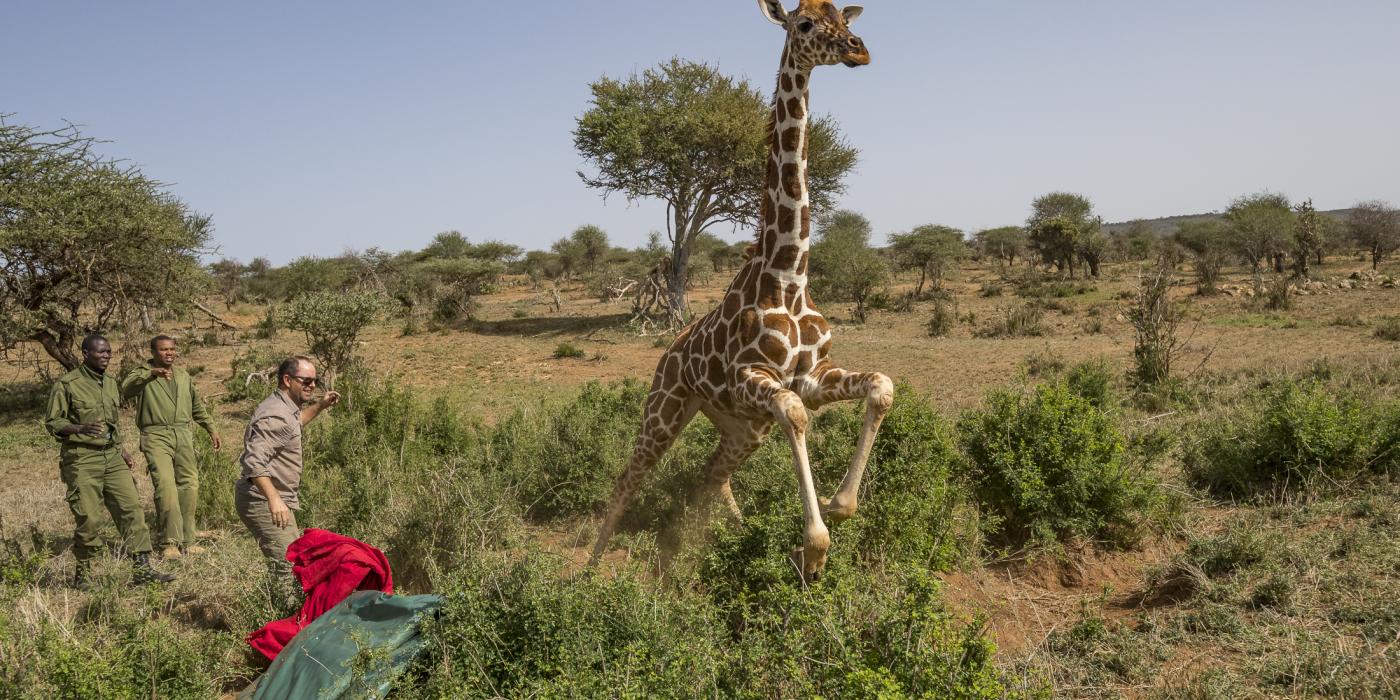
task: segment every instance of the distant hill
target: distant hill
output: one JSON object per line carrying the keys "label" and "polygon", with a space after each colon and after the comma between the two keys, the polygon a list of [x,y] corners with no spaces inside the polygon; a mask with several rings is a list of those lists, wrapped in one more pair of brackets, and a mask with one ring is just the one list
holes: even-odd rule
{"label": "distant hill", "polygon": [[[1224,214],[1215,212],[1207,213],[1178,215],[1153,219],[1143,220],[1154,234],[1161,236],[1167,236],[1172,235],[1180,224],[1193,221],[1223,220]],[[1105,233],[1116,233],[1128,230],[1133,225],[1134,221],[1122,221],[1124,222],[1105,223],[1102,228]],[[1338,219],[1345,219],[1352,209],[1343,209],[1322,211],[1318,213]]]}

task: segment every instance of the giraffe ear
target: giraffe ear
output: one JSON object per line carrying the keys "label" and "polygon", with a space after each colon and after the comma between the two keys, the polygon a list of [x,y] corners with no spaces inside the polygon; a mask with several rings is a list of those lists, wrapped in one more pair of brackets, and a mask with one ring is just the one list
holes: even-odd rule
{"label": "giraffe ear", "polygon": [[848,25],[863,13],[863,7],[859,5],[848,5],[842,9],[842,13],[847,24]]}
{"label": "giraffe ear", "polygon": [[781,0],[757,0],[760,8],[769,21],[780,26],[786,27],[788,19],[788,14],[782,4]]}

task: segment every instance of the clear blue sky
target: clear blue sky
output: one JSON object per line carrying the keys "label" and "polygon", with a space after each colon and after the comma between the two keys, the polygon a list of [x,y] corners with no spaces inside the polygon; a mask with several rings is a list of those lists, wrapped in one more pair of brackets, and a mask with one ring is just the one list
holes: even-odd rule
{"label": "clear blue sky", "polygon": [[[659,205],[601,198],[579,182],[570,131],[588,104],[588,83],[605,74],[619,78],[675,56],[711,62],[770,93],[783,37],[750,0],[602,0],[591,2],[56,2],[11,0],[0,14],[5,69],[0,70],[0,111],[16,122],[53,127],[65,119],[110,142],[105,152],[134,161],[196,209],[213,215],[222,253],[245,261],[262,254],[279,263],[304,254],[336,255],[348,248],[419,249],[438,231],[457,228],[473,240],[498,239],[540,249],[584,222],[604,226],[616,245],[637,245],[665,223]],[[1400,205],[1400,2],[1393,0],[978,1],[870,0],[854,28],[872,49],[871,67],[819,69],[811,85],[813,111],[832,114],[863,157],[841,205],[867,214],[879,236],[932,222],[970,230],[1023,221],[1033,197],[1055,189],[1084,193],[1108,221],[1223,209],[1234,196],[1269,188],[1328,210],[1378,197]]]}

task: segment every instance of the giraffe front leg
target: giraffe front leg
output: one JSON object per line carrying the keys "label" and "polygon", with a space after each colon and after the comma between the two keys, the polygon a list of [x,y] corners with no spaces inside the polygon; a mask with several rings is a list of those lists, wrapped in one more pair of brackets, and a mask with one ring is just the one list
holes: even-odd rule
{"label": "giraffe front leg", "polygon": [[804,513],[803,544],[789,555],[806,583],[817,580],[824,569],[831,542],[827,526],[823,523],[807,452],[806,439],[809,418],[806,407],[798,394],[781,386],[774,378],[761,371],[743,370],[736,396],[750,405],[765,409],[782,428],[790,443]]}
{"label": "giraffe front leg", "polygon": [[894,393],[892,381],[884,374],[877,372],[853,372],[834,367],[829,367],[815,375],[813,381],[803,385],[802,400],[814,409],[827,403],[864,398],[866,405],[866,413],[849,468],[835,495],[823,504],[823,512],[832,523],[838,523],[853,516],[857,507],[858,491],[875,437],[884,418],[892,406]]}

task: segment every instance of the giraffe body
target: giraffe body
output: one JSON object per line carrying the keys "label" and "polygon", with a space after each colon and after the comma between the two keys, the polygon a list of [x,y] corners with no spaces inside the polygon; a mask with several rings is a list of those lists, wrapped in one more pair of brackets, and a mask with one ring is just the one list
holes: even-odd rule
{"label": "giraffe body", "polygon": [[[884,374],[848,372],[830,362],[831,328],[813,304],[807,286],[811,221],[807,185],[808,88],[811,71],[816,65],[864,65],[870,59],[862,41],[849,32],[848,23],[861,13],[858,6],[838,10],[827,0],[803,0],[791,14],[776,0],[758,0],[766,17],[788,30],[770,122],[769,148],[758,240],[718,306],[683,330],[659,360],[634,453],[617,484],[592,555],[598,561],[635,488],[697,411],[703,413],[717,426],[722,440],[705,467],[707,490],[722,496],[735,518],[740,514],[729,485],[729,478],[777,424],[791,443],[804,511],[804,545],[792,554],[804,581],[818,577],[831,541],[822,513],[835,522],[854,515],[859,484],[875,433],[893,401],[893,385]],[[868,412],[850,468],[830,503],[818,500],[806,451],[807,412],[831,401],[865,398]]]}

